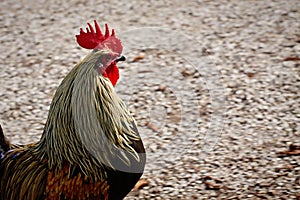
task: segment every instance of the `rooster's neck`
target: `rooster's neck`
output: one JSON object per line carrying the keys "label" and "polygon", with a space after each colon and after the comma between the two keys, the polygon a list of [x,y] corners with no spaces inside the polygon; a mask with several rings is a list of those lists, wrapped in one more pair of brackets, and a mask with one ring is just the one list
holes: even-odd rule
{"label": "rooster's neck", "polygon": [[107,78],[100,76],[94,66],[96,59],[90,55],[80,63],[75,66],[62,82],[58,88],[51,104],[48,117],[42,137],[37,146],[38,152],[44,152],[40,155],[48,158],[50,167],[61,167],[66,162],[77,165],[85,174],[94,176],[98,174],[100,178],[105,175],[104,170],[100,170],[107,167],[112,168],[126,168],[134,162],[139,162],[139,156],[132,146],[132,142],[140,140],[135,126],[134,121],[125,105],[116,94],[112,85]]}

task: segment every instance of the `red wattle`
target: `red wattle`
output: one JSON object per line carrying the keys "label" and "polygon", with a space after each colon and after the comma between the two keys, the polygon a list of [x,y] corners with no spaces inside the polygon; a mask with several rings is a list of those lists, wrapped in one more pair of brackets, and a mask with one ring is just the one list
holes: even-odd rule
{"label": "red wattle", "polygon": [[103,76],[109,78],[113,86],[115,86],[119,78],[119,72],[118,67],[117,67],[115,62],[111,64],[105,71],[104,73],[103,71]]}

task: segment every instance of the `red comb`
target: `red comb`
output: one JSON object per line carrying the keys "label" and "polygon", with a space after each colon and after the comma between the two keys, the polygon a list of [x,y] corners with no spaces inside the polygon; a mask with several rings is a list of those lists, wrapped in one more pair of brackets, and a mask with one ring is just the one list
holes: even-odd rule
{"label": "red comb", "polygon": [[112,29],[112,31],[111,36],[109,30],[107,23],[106,25],[105,23],[105,34],[104,36],[96,20],[94,20],[95,27],[95,31],[94,29],[90,23],[88,23],[88,28],[86,28],[86,33],[81,27],[80,32],[80,34],[76,36],[78,44],[82,47],[88,49],[97,49],[108,48],[114,52],[119,53],[119,55],[122,51],[122,45],[120,41],[115,35],[114,29]]}

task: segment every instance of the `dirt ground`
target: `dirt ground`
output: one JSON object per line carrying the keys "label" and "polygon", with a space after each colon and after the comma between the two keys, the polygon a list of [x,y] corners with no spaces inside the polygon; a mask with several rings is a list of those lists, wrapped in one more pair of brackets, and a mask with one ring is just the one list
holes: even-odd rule
{"label": "dirt ground", "polygon": [[147,151],[147,164],[143,178],[138,187],[130,193],[126,199],[300,199],[300,23],[300,0],[267,0],[263,1],[249,0],[242,1],[234,0],[163,1],[83,0],[50,1],[44,0],[21,0],[17,1],[1,0],[0,5],[0,44],[0,120],[6,134],[13,143],[28,143],[38,140],[42,132],[51,100],[56,89],[60,82],[77,62],[88,53],[76,44],[75,37],[79,29],[95,19],[103,26],[107,22],[122,40],[127,61],[119,65],[121,78],[116,89],[135,117]]}

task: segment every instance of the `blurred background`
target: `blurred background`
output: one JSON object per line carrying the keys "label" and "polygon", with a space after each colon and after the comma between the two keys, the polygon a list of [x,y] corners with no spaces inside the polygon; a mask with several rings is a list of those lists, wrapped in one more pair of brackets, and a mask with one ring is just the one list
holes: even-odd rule
{"label": "blurred background", "polygon": [[136,120],[147,151],[147,164],[142,180],[126,199],[300,199],[300,40],[300,2],[296,0],[271,0],[261,1],[251,0],[241,1],[235,0],[161,1],[127,1],[123,0],[97,1],[65,0],[67,1],[25,0],[14,1],[4,0],[0,2],[0,52],[0,122],[11,142],[24,144],[39,140],[53,95],[60,82],[72,68],[88,51],[80,48],[75,41],[75,35],[79,33],[79,28],[96,19],[102,27],[107,23],[122,40],[127,61],[119,64],[121,77],[116,87],[117,92],[127,104]]}

